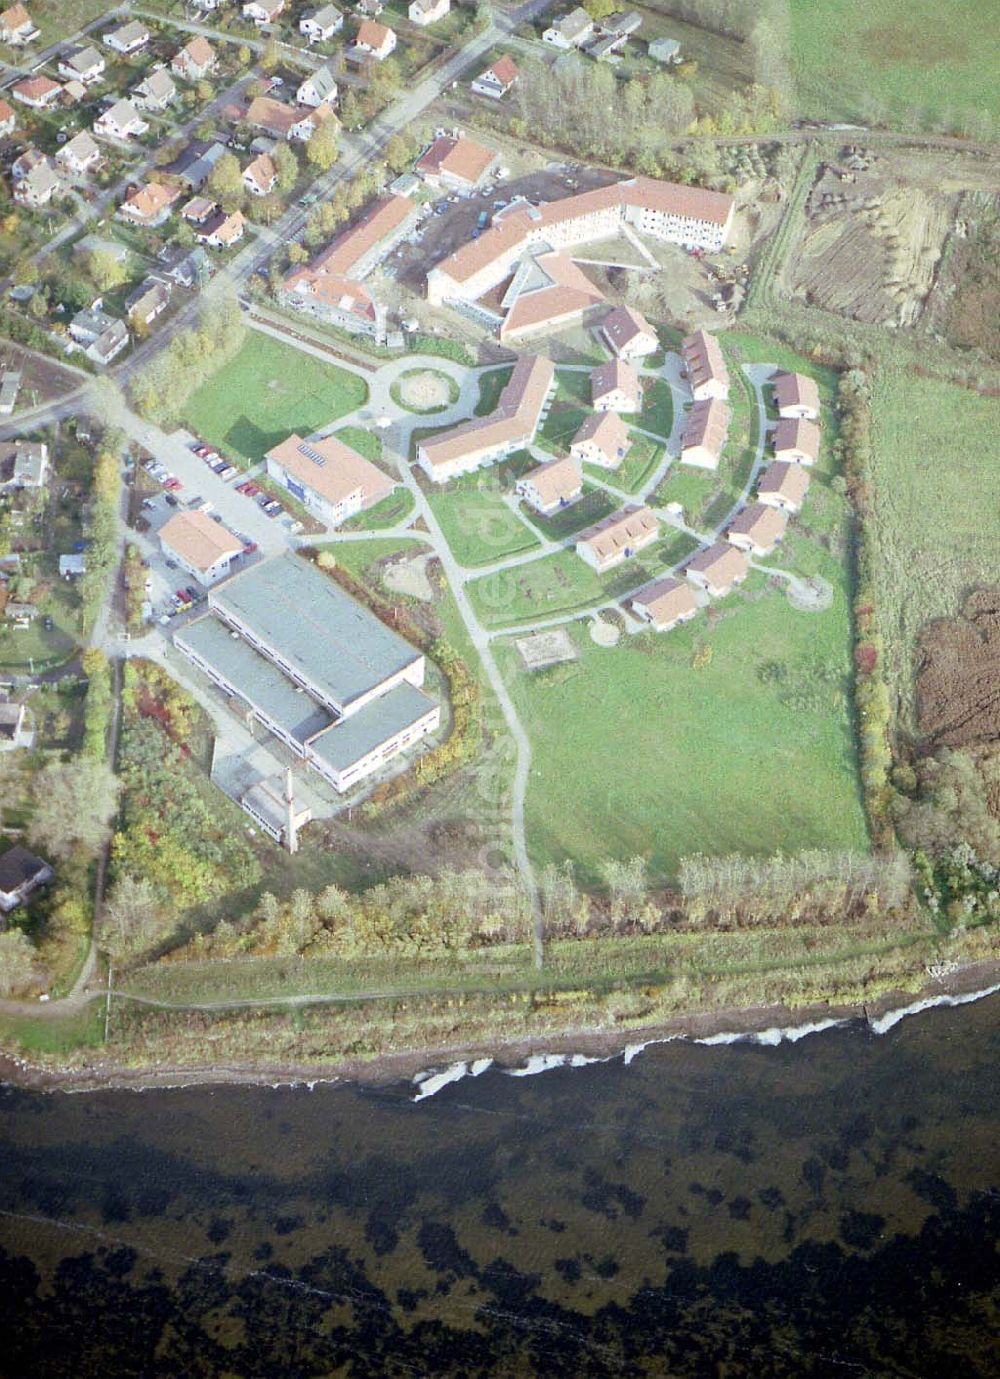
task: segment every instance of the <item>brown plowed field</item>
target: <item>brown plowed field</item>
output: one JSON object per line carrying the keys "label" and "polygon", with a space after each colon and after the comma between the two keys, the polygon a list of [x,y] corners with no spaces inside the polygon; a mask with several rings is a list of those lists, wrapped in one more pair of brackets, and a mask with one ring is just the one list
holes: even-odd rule
{"label": "brown plowed field", "polygon": [[916,694],[919,729],[936,746],[960,748],[1000,742],[1000,588],[977,589],[967,598],[960,617],[932,622],[925,627],[919,642]]}

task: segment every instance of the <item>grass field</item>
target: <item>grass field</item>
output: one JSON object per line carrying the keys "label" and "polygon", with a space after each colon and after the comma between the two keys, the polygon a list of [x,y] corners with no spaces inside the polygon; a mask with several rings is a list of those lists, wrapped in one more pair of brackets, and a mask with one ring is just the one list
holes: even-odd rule
{"label": "grass field", "polygon": [[414,498],[407,488],[399,487],[369,510],[358,514],[344,523],[342,529],[348,531],[373,531],[397,525],[412,512],[414,505]]}
{"label": "grass field", "polygon": [[519,623],[571,613],[608,600],[623,597],[692,552],[697,544],[681,533],[669,532],[666,536],[604,575],[599,575],[571,549],[556,552],[512,569],[486,575],[468,584],[467,591],[481,621],[487,627],[504,628]]}
{"label": "grass field", "polygon": [[524,504],[520,507],[527,519],[547,537],[557,541],[562,540],[609,515],[617,506],[616,500],[602,490],[585,486],[583,493],[577,501],[546,518]]}
{"label": "grass field", "polygon": [[479,382],[479,400],[475,408],[475,414],[479,416],[488,415],[496,409],[500,393],[509,381],[513,371],[513,366],[504,366],[487,371],[480,375]]}
{"label": "grass field", "polygon": [[473,473],[452,481],[445,487],[431,486],[427,494],[429,502],[456,559],[465,567],[485,566],[505,557],[529,551],[539,544],[537,537],[504,502],[503,492],[512,488],[515,471],[522,472],[529,464],[523,459]]}
{"label": "grass field", "polygon": [[251,332],[238,354],[191,397],[184,412],[187,426],[207,440],[248,463],[257,463],[269,449],[295,430],[304,436],[365,404],[368,386],[357,375],[320,361],[258,332]]}
{"label": "grass field", "polygon": [[995,458],[995,439],[1000,429],[1000,402],[946,383],[914,376],[901,369],[883,368],[876,377],[873,395],[874,431],[872,452],[875,494],[874,532],[877,550],[880,617],[887,671],[900,697],[904,718],[911,715],[914,654],[919,631],[929,619],[957,614],[965,592],[979,583],[997,583],[1000,545],[1000,471]]}
{"label": "grass field", "polygon": [[650,431],[667,439],[671,432],[673,417],[673,401],[671,387],[664,379],[646,380],[643,396],[643,408],[636,420],[636,425],[646,431]]}
{"label": "grass field", "polygon": [[792,62],[797,91],[796,111],[801,116],[881,122],[908,128],[927,128],[989,136],[1000,123],[1000,88],[995,77],[1000,64],[1000,36],[994,8],[977,0],[953,0],[946,6],[926,0],[882,0],[876,8],[862,0],[790,0]]}
{"label": "grass field", "polygon": [[[842,581],[833,607],[822,615],[795,612],[780,592],[728,600],[725,617],[709,628],[704,617],[667,636],[626,637],[615,650],[598,649],[579,623],[572,631],[581,657],[560,681],[529,676],[509,642],[499,647],[501,665],[534,748],[527,805],[529,845],[538,864],[572,857],[591,882],[602,858],[645,854],[656,877],[672,876],[681,857],[700,851],[767,853],[811,847],[866,847],[866,833],[858,790],[846,684],[824,685],[815,705],[805,709],[782,702],[774,685],[757,678],[760,665],[778,660],[805,680],[817,662],[841,668],[846,682],[849,641],[847,596]],[[692,652],[701,644],[711,647],[710,663],[694,668]],[[827,578],[838,573],[828,561]]]}

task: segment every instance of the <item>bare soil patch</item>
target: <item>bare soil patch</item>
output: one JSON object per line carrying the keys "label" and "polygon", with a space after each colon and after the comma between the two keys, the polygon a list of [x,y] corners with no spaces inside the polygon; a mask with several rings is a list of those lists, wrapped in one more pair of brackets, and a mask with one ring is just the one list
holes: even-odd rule
{"label": "bare soil patch", "polygon": [[1000,741],[1000,587],[978,589],[968,596],[959,617],[930,623],[924,628],[919,642],[916,686],[918,726],[936,747],[966,748]]}
{"label": "bare soil patch", "polygon": [[427,572],[428,562],[434,558],[433,553],[426,552],[416,556],[395,560],[385,565],[382,570],[382,577],[387,587],[396,592],[419,599],[424,602],[434,601],[435,591]]}
{"label": "bare soil patch", "polygon": [[515,640],[515,645],[527,670],[540,670],[559,663],[577,659],[577,652],[569,635],[564,628],[551,631],[538,633]]}

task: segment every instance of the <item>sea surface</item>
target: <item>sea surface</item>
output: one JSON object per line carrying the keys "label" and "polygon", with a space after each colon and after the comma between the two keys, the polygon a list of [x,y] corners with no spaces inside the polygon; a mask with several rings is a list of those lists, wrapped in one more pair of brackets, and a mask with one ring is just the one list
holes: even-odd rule
{"label": "sea surface", "polygon": [[661,1043],[635,1057],[515,1077],[493,1066],[419,1090],[412,1085],[206,1088],[69,1095],[0,1091],[0,1375],[5,1379],[59,1376],[309,1379],[332,1376],[647,1376],[788,1379],[997,1379],[1000,1363],[1000,996],[912,1016],[878,1036],[861,1022],[772,1045]]}

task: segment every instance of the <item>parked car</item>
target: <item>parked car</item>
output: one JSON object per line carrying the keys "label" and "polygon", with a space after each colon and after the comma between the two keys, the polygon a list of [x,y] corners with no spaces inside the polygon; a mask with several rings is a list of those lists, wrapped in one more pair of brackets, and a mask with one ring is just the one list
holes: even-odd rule
{"label": "parked car", "polygon": [[223,481],[227,481],[238,473],[238,468],[232,465],[226,464],[222,470],[217,471],[220,477]]}
{"label": "parked car", "polygon": [[182,489],[183,485],[182,481],[175,477],[172,477],[164,482],[164,487],[172,492],[178,491]]}
{"label": "parked car", "polygon": [[167,493],[165,496],[165,500],[168,505],[172,507],[178,506],[179,502],[174,493]]}
{"label": "parked car", "polygon": [[255,552],[258,548],[257,543],[252,541],[245,541],[243,549],[243,553],[247,555]]}

